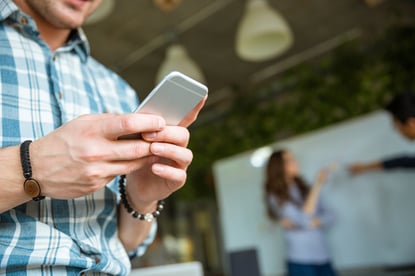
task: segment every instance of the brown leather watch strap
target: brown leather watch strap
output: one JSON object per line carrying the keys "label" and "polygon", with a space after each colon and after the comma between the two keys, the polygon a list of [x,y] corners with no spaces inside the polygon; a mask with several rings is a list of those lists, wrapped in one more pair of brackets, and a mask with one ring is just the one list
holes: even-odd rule
{"label": "brown leather watch strap", "polygon": [[30,140],[26,140],[21,144],[20,149],[20,156],[23,173],[25,180],[23,185],[25,193],[29,196],[35,201],[39,201],[45,198],[45,196],[41,195],[41,190],[40,183],[32,177],[32,170],[31,166],[30,159],[29,147],[32,141]]}

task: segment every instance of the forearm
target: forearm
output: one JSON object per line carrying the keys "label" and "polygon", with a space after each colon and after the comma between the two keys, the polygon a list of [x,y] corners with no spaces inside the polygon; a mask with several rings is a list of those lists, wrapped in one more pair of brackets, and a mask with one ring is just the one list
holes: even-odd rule
{"label": "forearm", "polygon": [[379,161],[374,161],[376,162],[369,163],[364,166],[364,168],[366,171],[375,170],[382,170],[383,168],[383,163]]}
{"label": "forearm", "polygon": [[[119,216],[118,229],[119,233],[119,237],[124,246],[125,250],[128,252],[137,248],[148,236],[152,227],[152,224],[155,223],[154,221],[150,222],[144,220],[140,220],[134,217],[129,213],[127,211],[121,203],[118,207]],[[143,214],[148,213],[152,213],[156,208],[156,203],[148,205],[148,207],[137,209],[136,210],[140,210]]]}
{"label": "forearm", "polygon": [[367,172],[372,171],[378,171],[383,169],[384,168],[383,163],[382,161],[372,161],[374,162],[365,163],[361,163],[353,164],[349,167],[349,171],[353,174],[358,174]]}
{"label": "forearm", "polygon": [[0,149],[0,172],[1,170],[0,179],[0,214],[26,202],[31,199],[25,193],[23,187],[24,179],[20,162],[20,151],[19,146],[14,146]]}
{"label": "forearm", "polygon": [[314,213],[315,213],[317,206],[318,198],[320,193],[321,187],[321,183],[315,183],[312,187],[310,192],[304,204],[302,209],[305,214],[310,215]]}

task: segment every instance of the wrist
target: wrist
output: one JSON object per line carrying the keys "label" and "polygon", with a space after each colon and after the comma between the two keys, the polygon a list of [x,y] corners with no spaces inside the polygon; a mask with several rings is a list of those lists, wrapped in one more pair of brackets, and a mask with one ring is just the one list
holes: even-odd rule
{"label": "wrist", "polygon": [[124,209],[134,218],[145,221],[151,222],[156,219],[164,208],[164,201],[162,200],[148,204],[143,204],[140,209],[136,209],[138,204],[133,205],[127,193],[126,188],[126,179],[125,175],[121,175],[119,181],[119,189],[121,200],[121,204]]}
{"label": "wrist", "polygon": [[[154,211],[157,207],[158,201],[146,202],[139,202],[138,200],[134,200],[134,197],[129,195],[131,194],[126,190],[125,194],[126,196],[127,201],[132,209],[137,211],[138,212],[143,214],[146,213],[150,213]],[[124,203],[122,202],[121,202],[122,204]]]}
{"label": "wrist", "polygon": [[[141,213],[147,213],[152,212],[157,208],[157,204],[158,200],[146,200],[142,199],[142,194],[140,194],[138,190],[137,192],[134,188],[134,182],[130,182],[128,177],[126,176],[124,181],[123,184],[125,188],[124,191],[127,200],[130,206],[135,210]],[[121,175],[118,183],[119,185],[120,194],[122,194],[120,187],[122,179],[120,178],[124,177]]]}

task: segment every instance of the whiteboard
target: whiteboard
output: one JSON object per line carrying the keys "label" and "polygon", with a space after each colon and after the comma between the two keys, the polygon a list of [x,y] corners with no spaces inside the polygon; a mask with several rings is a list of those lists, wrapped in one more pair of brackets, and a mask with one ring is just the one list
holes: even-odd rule
{"label": "whiteboard", "polygon": [[264,162],[273,148],[285,148],[292,151],[298,161],[303,175],[308,182],[312,182],[319,169],[327,166],[334,169],[322,191],[322,199],[333,211],[336,217],[336,224],[327,231],[327,237],[334,264],[337,269],[410,264],[415,263],[415,171],[405,170],[397,170],[386,172],[373,172],[358,176],[350,176],[346,169],[347,164],[357,161],[367,161],[394,156],[401,153],[415,153],[415,144],[404,139],[394,130],[388,115],[381,110],[373,113],[301,136],[267,145],[262,148],[243,153],[215,162],[213,168],[225,251],[229,252],[251,248],[256,248],[258,253],[258,261],[263,275],[276,275],[285,272],[284,243],[281,228],[267,218],[263,198],[263,180]]}

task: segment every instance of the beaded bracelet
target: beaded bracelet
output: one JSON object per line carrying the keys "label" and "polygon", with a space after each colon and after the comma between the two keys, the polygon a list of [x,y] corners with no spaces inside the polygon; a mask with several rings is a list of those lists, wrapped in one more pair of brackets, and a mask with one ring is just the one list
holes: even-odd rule
{"label": "beaded bracelet", "polygon": [[45,198],[45,196],[41,195],[41,189],[40,184],[37,180],[32,177],[32,169],[30,160],[29,147],[32,141],[30,140],[25,140],[20,146],[20,156],[22,169],[25,180],[23,186],[25,193],[29,196],[35,201],[39,201]]}
{"label": "beaded bracelet", "polygon": [[126,177],[125,175],[121,175],[119,181],[119,190],[121,198],[122,203],[125,208],[127,211],[129,213],[135,218],[146,221],[151,222],[159,216],[161,212],[164,208],[164,204],[165,204],[164,200],[160,200],[158,201],[156,210],[152,213],[142,214],[134,210],[130,205],[127,198],[125,187],[125,181]]}

